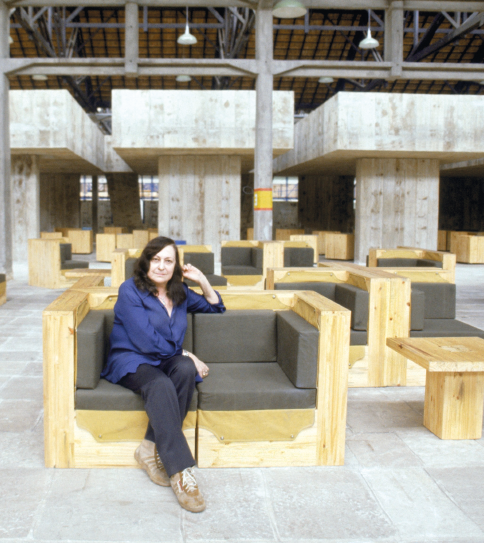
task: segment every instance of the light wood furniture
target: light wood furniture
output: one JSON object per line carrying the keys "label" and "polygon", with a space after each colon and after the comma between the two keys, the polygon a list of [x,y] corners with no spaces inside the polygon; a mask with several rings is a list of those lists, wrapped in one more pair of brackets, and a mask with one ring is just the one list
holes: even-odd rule
{"label": "light wood furniture", "polygon": [[326,235],[326,251],[325,255],[327,259],[340,260],[354,260],[354,234],[337,233],[329,232]]}
{"label": "light wood furniture", "polygon": [[[318,353],[317,396],[313,425],[285,441],[241,441],[223,442],[205,428],[191,429],[188,439],[192,445],[201,460],[200,467],[263,466],[344,465],[344,459],[347,395],[350,312],[313,292],[247,291],[226,291],[221,293],[225,306],[232,310],[253,309],[292,310],[318,330]],[[125,412],[97,411],[89,423],[99,424],[105,421],[119,429],[106,439],[82,427],[87,427],[84,414],[75,408],[76,342],[77,327],[90,311],[113,308],[117,298],[117,288],[74,286],[47,307],[43,314],[44,406],[45,466],[50,467],[67,468],[108,467],[136,467],[133,453],[143,436],[142,432],[146,424],[145,412]]]}
{"label": "light wood furniture", "polygon": [[150,240],[149,235],[149,231],[147,230],[133,230],[133,244],[134,248],[144,248]]}
{"label": "light wood furniture", "polygon": [[40,232],[40,238],[43,239],[59,239],[64,237],[62,232],[56,232]]}
{"label": "light wood furniture", "polygon": [[252,227],[248,227],[247,230],[247,240],[253,240],[254,238],[254,228]]}
{"label": "light wood furniture", "polygon": [[7,298],[6,294],[7,287],[7,283],[5,274],[0,274],[0,305],[2,305],[6,303]]}
{"label": "light wood furniture", "polygon": [[475,233],[468,233],[452,232],[451,236],[452,240],[451,244],[453,254],[454,252],[458,263],[479,264],[484,264],[484,235],[479,235]]}
{"label": "light wood furniture", "polygon": [[317,264],[319,260],[319,240],[318,236],[314,235],[290,235],[290,241],[295,241],[304,242],[307,247],[313,248],[314,252],[314,263]]}
{"label": "light wood furniture", "polygon": [[123,233],[121,234],[116,234],[116,248],[119,248],[132,249],[136,248],[134,244],[134,235],[132,234]]}
{"label": "light wood furniture", "polygon": [[332,233],[341,233],[337,231],[313,231],[312,234],[318,236],[318,251],[319,255],[325,255],[326,253],[326,238],[327,234]]}
{"label": "light wood furniture", "polygon": [[449,232],[451,231],[445,230],[438,230],[438,239],[437,250],[440,251],[446,251],[450,250],[450,239]]}
{"label": "light wood furniture", "polygon": [[110,262],[113,251],[116,249],[116,234],[110,233],[105,233],[103,234],[96,234],[96,260],[102,262]]}
{"label": "light wood furniture", "polygon": [[104,233],[109,234],[120,234],[129,232],[127,227],[118,227],[110,226],[112,227],[105,226],[103,230]]}
{"label": "light wood furniture", "polygon": [[281,241],[290,240],[290,236],[293,235],[304,235],[306,230],[302,229],[276,229],[275,234],[275,238],[277,241]]}
{"label": "light wood furniture", "polygon": [[484,392],[484,340],[476,337],[464,337],[448,338],[389,338],[386,344],[403,358],[407,358],[425,368],[427,375],[425,393],[424,418],[424,426],[442,439],[480,439],[482,435]]}
{"label": "light wood furniture", "polygon": [[355,265],[349,266],[337,263],[329,263],[316,268],[269,268],[267,272],[266,289],[274,289],[276,283],[320,282],[337,283],[344,283],[363,289],[369,293],[368,316],[367,345],[350,345],[350,363],[348,387],[358,387],[406,386],[413,383],[412,375],[407,375],[407,365],[385,346],[387,337],[408,336],[410,325],[410,280],[377,270],[370,270],[362,266]]}
{"label": "light wood furniture", "polygon": [[66,235],[69,240],[72,246],[72,254],[91,254],[93,251],[93,234],[92,230],[72,229],[67,229]]}

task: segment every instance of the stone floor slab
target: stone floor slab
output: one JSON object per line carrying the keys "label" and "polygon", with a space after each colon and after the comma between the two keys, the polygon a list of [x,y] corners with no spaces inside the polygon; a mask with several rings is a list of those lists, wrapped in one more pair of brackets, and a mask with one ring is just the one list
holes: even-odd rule
{"label": "stone floor slab", "polygon": [[399,437],[392,433],[387,432],[385,433],[379,433],[357,434],[347,438],[347,446],[353,453],[360,465],[367,468],[371,467],[396,468],[421,466],[422,462],[407,446]]}
{"label": "stone floor slab", "polygon": [[26,376],[12,376],[9,381],[0,391],[0,399],[7,400],[35,400],[42,404],[43,400],[43,380],[41,376]]}
{"label": "stone floor slab", "polygon": [[43,408],[42,404],[34,401],[16,400],[0,400],[0,432],[13,432],[17,433],[32,430],[41,418],[43,412]]}
{"label": "stone floor slab", "polygon": [[356,433],[380,432],[391,429],[404,428],[417,428],[423,425],[422,416],[408,405],[404,402],[395,402],[387,399],[387,397],[383,396],[385,401],[356,401],[348,402],[347,415],[347,425]]}

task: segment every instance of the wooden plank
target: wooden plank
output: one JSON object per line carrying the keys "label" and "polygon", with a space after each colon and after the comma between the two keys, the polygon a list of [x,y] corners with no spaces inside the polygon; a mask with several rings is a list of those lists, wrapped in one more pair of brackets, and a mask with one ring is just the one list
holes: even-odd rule
{"label": "wooden plank", "polygon": [[1,283],[0,281],[0,305],[6,303],[7,295],[7,283],[6,281],[2,281]]}
{"label": "wooden plank", "polygon": [[40,232],[40,238],[43,239],[58,239],[63,237],[63,236],[62,232],[55,231],[57,232]]}
{"label": "wooden plank", "polygon": [[61,267],[60,244],[63,238],[59,239],[32,239],[28,240],[28,258],[29,280],[29,285],[53,289],[62,288],[61,271]]}
{"label": "wooden plank", "polygon": [[96,260],[103,262],[111,262],[112,254],[116,247],[116,234],[110,233],[105,233],[103,234],[96,234]]}
{"label": "wooden plank", "polygon": [[148,230],[135,230],[137,229],[133,230],[133,244],[135,248],[144,248],[147,244],[149,241],[149,234]]}
{"label": "wooden plank", "polygon": [[116,248],[134,249],[135,247],[134,242],[134,238],[133,234],[130,234],[124,233],[122,234],[116,234]]}
{"label": "wooden plank", "polygon": [[116,227],[112,226],[112,227],[105,226],[103,230],[104,233],[107,234],[120,234],[129,232],[127,227]]}
{"label": "wooden plank", "polygon": [[91,254],[93,251],[93,234],[92,230],[67,229],[67,236],[72,246],[72,254]]}
{"label": "wooden plank", "polygon": [[264,242],[261,242],[260,245],[263,251],[263,279],[265,279],[267,274],[267,269],[270,267],[282,267],[284,264],[284,246],[282,243],[274,241],[268,241]]}
{"label": "wooden plank", "polygon": [[437,249],[440,251],[447,251],[447,243],[448,231],[446,230],[438,230],[438,240]]}
{"label": "wooden plank", "polygon": [[252,227],[248,227],[247,230],[247,240],[253,240],[254,238],[254,228]]}
{"label": "wooden plank", "polygon": [[86,268],[74,268],[76,269],[61,270],[64,277],[68,279],[77,279],[82,277],[86,277],[93,276],[93,277],[100,276],[104,278],[107,277],[111,277],[111,269],[107,269],[93,268],[92,269]]}
{"label": "wooden plank", "polygon": [[326,234],[329,233],[340,233],[336,231],[312,231],[312,234],[318,236],[318,251],[319,255],[325,255],[326,253]]}
{"label": "wooden plank", "polygon": [[352,260],[354,257],[354,234],[328,233],[326,236],[326,256],[328,259],[343,260]]}
{"label": "wooden plank", "polygon": [[104,286],[104,276],[100,275],[96,275],[92,274],[93,275],[84,276],[78,279],[70,289],[82,289],[87,288]]}
{"label": "wooden plank", "polygon": [[129,250],[120,248],[113,251],[111,258],[112,265],[111,276],[111,283],[112,287],[119,287],[125,280],[125,266],[127,258],[129,258]]}

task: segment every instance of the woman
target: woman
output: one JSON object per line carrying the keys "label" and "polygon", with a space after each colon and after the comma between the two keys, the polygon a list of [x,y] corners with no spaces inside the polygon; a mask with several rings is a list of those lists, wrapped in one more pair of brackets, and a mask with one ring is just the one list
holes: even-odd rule
{"label": "woman", "polygon": [[[220,296],[213,290],[203,273],[192,265],[180,266],[177,248],[173,240],[163,237],[157,237],[148,243],[137,262],[133,277],[120,286],[118,298],[114,308],[115,316],[107,363],[101,376],[114,383],[118,383],[141,395],[144,400],[149,422],[145,438],[135,453],[136,460],[147,472],[153,482],[163,486],[171,486],[181,506],[193,513],[205,510],[205,502],[196,482],[192,469],[195,463],[182,430],[182,425],[192,398],[196,381],[208,376],[209,368],[193,354],[181,349],[187,327],[187,312],[220,313],[226,311]],[[181,281],[183,277],[196,282],[203,292],[203,296],[192,291]]]}

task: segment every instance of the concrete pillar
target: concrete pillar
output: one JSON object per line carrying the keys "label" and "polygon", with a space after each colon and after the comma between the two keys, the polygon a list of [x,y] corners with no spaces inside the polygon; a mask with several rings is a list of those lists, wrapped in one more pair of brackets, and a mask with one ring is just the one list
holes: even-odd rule
{"label": "concrete pillar", "polygon": [[159,233],[177,240],[185,240],[189,244],[211,244],[217,261],[220,257],[220,240],[240,240],[240,178],[241,160],[239,156],[214,155],[192,155],[190,156],[164,156],[159,158],[159,201],[158,224]]}
{"label": "concrete pillar", "polygon": [[259,72],[256,81],[256,129],[254,173],[254,240],[272,240],[272,228],[273,216],[272,205],[273,161],[272,130],[272,103],[273,81],[272,69],[273,49],[273,27],[272,2],[261,2],[257,8],[256,23],[256,59],[258,63]]}
{"label": "concrete pillar", "polygon": [[92,188],[91,217],[92,217],[91,224],[94,237],[98,230],[98,176],[92,175]]}
{"label": "concrete pillar", "polygon": [[437,250],[438,232],[439,184],[439,161],[432,159],[357,159],[356,192],[355,262],[364,264],[370,247],[394,247],[401,245]]}
{"label": "concrete pillar", "polygon": [[62,174],[40,173],[40,231],[52,231],[57,227],[69,227],[76,228],[80,227],[80,174]]}
{"label": "concrete pillar", "polygon": [[298,218],[302,227],[317,230],[329,230],[350,233],[354,231],[355,213],[353,208],[354,188],[354,176],[303,175],[299,178],[298,197]]}
{"label": "concrete pillar", "polygon": [[[12,277],[12,242],[11,219],[10,164],[10,140],[9,117],[9,80],[0,70],[0,273],[5,273],[9,279]],[[4,59],[9,58],[9,27],[10,23],[8,7],[2,2],[0,2],[0,59]]]}
{"label": "concrete pillar", "polygon": [[110,200],[114,226],[126,226],[130,229],[136,229],[141,227],[141,214],[140,203],[139,182],[138,175],[134,173],[111,173],[106,175]]}
{"label": "concrete pillar", "polygon": [[13,262],[28,262],[28,239],[40,237],[40,212],[39,179],[38,157],[34,155],[14,155],[11,159],[11,202],[13,242]]}

